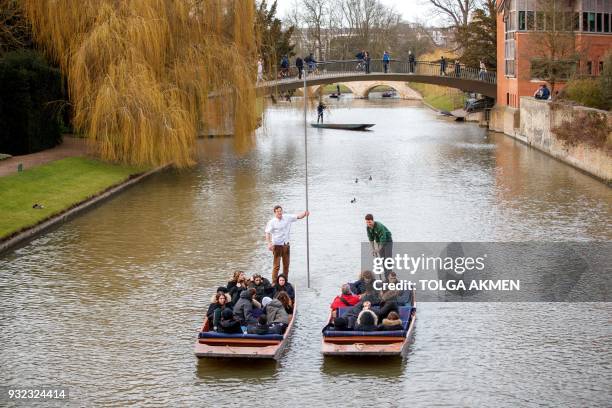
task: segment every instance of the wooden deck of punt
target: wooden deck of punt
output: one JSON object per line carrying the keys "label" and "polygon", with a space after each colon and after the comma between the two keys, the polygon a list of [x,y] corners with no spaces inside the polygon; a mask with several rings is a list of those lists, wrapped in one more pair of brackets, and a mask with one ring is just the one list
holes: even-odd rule
{"label": "wooden deck of punt", "polygon": [[[297,298],[294,304],[294,313],[290,317],[290,322],[281,340],[242,338],[198,338],[196,342],[194,351],[197,358],[234,358],[257,359],[278,359],[286,347],[293,328],[297,312]],[[209,331],[209,320],[205,318],[201,331]]]}
{"label": "wooden deck of punt", "polygon": [[340,130],[355,130],[359,131],[366,130],[376,124],[319,124],[311,123],[311,126],[317,128],[342,129]]}
{"label": "wooden deck of punt", "polygon": [[[395,336],[356,336],[334,337],[322,337],[322,354],[326,356],[404,356],[407,351],[414,328],[416,317],[416,311],[412,317],[405,337]],[[413,290],[413,298],[412,307],[416,308],[415,293]],[[332,316],[330,312],[328,322],[331,322]]]}

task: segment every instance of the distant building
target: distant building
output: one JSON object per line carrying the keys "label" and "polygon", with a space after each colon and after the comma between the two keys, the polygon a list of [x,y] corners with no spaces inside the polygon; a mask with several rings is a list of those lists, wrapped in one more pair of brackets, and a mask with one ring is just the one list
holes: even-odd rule
{"label": "distant building", "polygon": [[[545,31],[548,19],[538,6],[543,3],[536,0],[497,0],[497,105],[518,108],[521,96],[531,96],[544,81],[534,77],[531,67],[531,59],[542,54],[542,50],[534,49],[533,33],[537,31]],[[606,53],[612,51],[612,0],[557,0],[558,5],[567,9],[563,13],[564,25],[575,33],[575,44],[581,55],[575,68],[580,74],[596,76],[600,74],[603,68],[603,58]],[[561,89],[564,84],[558,84],[555,89]]]}

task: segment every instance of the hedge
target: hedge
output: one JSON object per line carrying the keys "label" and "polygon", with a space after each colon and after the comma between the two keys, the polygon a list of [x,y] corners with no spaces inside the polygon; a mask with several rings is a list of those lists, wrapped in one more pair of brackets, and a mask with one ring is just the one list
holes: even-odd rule
{"label": "hedge", "polygon": [[63,92],[62,79],[59,70],[50,66],[41,54],[32,50],[19,50],[4,54],[0,59],[0,153],[15,155],[32,153],[53,147],[61,143],[61,108],[65,104]]}

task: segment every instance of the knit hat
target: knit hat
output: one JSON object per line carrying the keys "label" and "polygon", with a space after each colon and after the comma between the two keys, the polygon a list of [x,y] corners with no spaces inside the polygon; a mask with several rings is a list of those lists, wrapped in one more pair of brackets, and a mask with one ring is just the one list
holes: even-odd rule
{"label": "knit hat", "polygon": [[265,297],[262,299],[262,303],[263,307],[265,307],[273,300],[269,297]]}
{"label": "knit hat", "polygon": [[225,287],[221,286],[217,288],[217,292],[219,292],[228,293],[228,289]]}
{"label": "knit hat", "polygon": [[234,316],[233,311],[229,308],[225,308],[222,313],[222,318],[226,320],[229,320],[233,318]]}

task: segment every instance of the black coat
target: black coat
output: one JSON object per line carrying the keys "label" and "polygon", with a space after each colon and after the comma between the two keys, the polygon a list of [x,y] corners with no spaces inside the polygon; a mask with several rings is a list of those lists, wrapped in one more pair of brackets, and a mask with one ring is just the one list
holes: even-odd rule
{"label": "black coat", "polygon": [[234,319],[229,320],[221,319],[220,323],[217,330],[221,333],[234,334],[242,333],[242,331],[240,323],[238,320]]}
{"label": "black coat", "polygon": [[288,282],[286,282],[284,286],[280,286],[277,282],[273,287],[273,297],[276,298],[279,293],[283,291],[287,293],[291,300],[295,300],[295,292],[293,286]]}
{"label": "black coat", "polygon": [[273,292],[272,286],[267,278],[263,278],[262,283],[256,286],[254,282],[250,282],[249,288],[254,288],[256,291],[255,299],[259,302],[261,303],[262,299],[267,296],[271,296]]}
{"label": "black coat", "polygon": [[302,59],[299,57],[297,57],[295,63],[296,67],[301,68],[302,68],[304,63]]}

